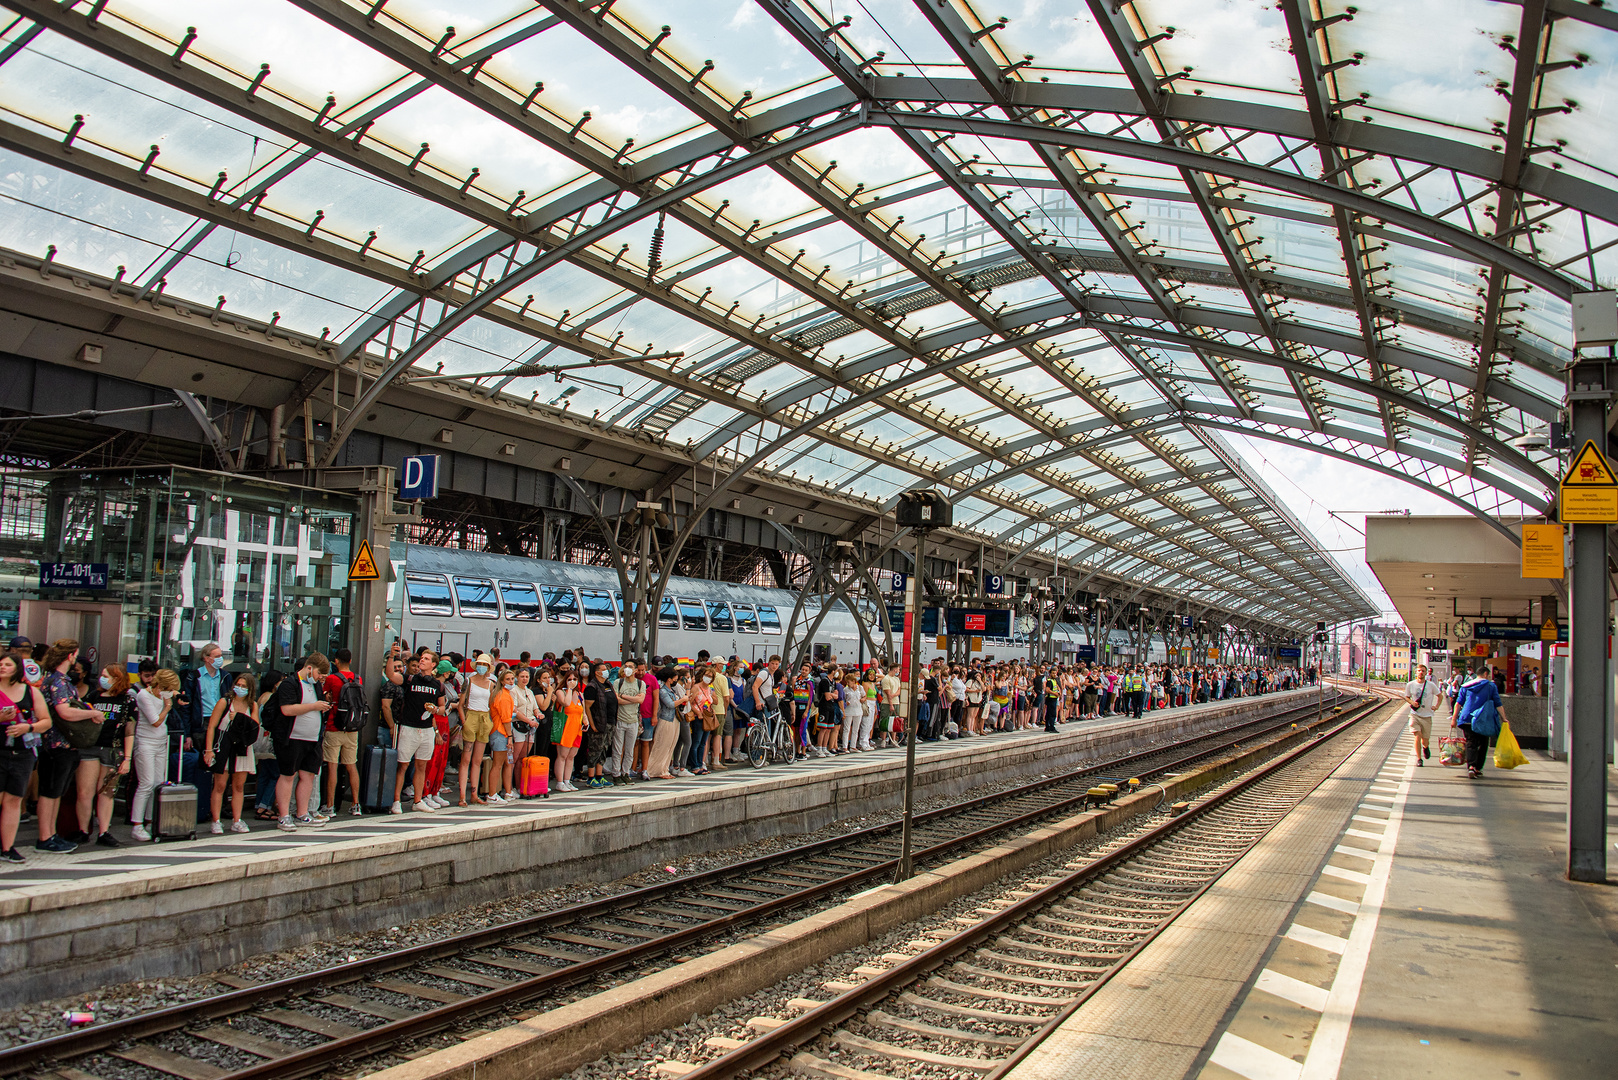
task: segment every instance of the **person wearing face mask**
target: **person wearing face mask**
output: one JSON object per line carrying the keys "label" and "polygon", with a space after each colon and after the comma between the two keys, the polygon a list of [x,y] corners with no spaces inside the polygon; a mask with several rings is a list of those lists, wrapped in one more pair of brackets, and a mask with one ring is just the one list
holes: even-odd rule
{"label": "person wearing face mask", "polygon": [[[232,822],[230,828],[233,833],[245,833],[251,831],[241,819],[246,775],[257,771],[252,745],[258,735],[256,692],[256,681],[251,674],[243,672],[236,675],[229,694],[219,700],[209,718],[204,741],[203,763],[214,773],[211,797],[211,833],[220,834],[224,831],[221,820],[224,793],[228,784],[231,790]],[[251,733],[252,739],[239,749],[237,736]]]}
{"label": "person wearing face mask", "polygon": [[[486,801],[478,793],[481,764],[494,728],[490,707],[491,698],[498,686],[492,676],[493,660],[489,654],[479,654],[474,661],[473,673],[456,705],[460,718],[462,736],[467,752],[458,771],[459,806],[465,807],[469,804],[468,779],[472,781],[470,804],[481,805]],[[495,778],[491,778],[491,802],[503,802],[492,786]]]}
{"label": "person wearing face mask", "polygon": [[594,666],[592,680],[585,686],[582,695],[586,704],[582,758],[586,774],[585,786],[592,788],[611,787],[611,782],[604,774],[603,763],[611,753],[617,722],[618,702],[612,680],[610,664],[602,662]]}
{"label": "person wearing face mask", "polygon": [[[82,752],[77,777],[77,816],[81,826],[81,835],[69,839],[82,843],[94,836],[98,846],[116,847],[120,844],[110,831],[117,778],[130,772],[131,742],[134,736],[130,723],[135,714],[135,692],[125,671],[110,665],[99,671],[97,683],[86,699],[87,704],[101,712],[105,720],[96,746]],[[88,828],[93,819],[98,824],[93,828]]]}
{"label": "person wearing face mask", "polygon": [[210,642],[201,649],[199,667],[186,674],[172,720],[181,721],[180,729],[185,737],[187,751],[191,750],[195,740],[201,737],[207,722],[221,698],[228,698],[231,678],[224,670],[223,649],[218,643]]}
{"label": "person wearing face mask", "polygon": [[137,714],[133,747],[137,785],[132,799],[131,812],[134,822],[131,834],[136,841],[146,842],[152,839],[147,827],[154,790],[166,775],[169,744],[168,720],[180,688],[180,677],[170,669],[158,669],[151,677],[148,685],[136,694]]}
{"label": "person wearing face mask", "polygon": [[639,669],[633,661],[625,661],[620,667],[618,677],[613,684],[617,705],[617,713],[612,738],[612,751],[608,759],[606,771],[613,784],[628,784],[632,781],[637,742],[640,733],[642,704],[648,695],[646,685],[639,676]]}
{"label": "person wearing face mask", "polygon": [[271,734],[280,775],[277,782],[276,803],[279,830],[291,832],[299,828],[324,825],[328,819],[323,815],[309,813],[307,809],[320,765],[322,716],[331,706],[321,693],[321,682],[331,666],[325,655],[315,652],[305,657],[292,678],[282,679],[265,725]]}

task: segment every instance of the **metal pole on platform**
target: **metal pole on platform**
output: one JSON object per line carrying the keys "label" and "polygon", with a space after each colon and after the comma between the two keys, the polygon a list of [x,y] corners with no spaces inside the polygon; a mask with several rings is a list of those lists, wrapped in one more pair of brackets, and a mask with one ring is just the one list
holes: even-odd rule
{"label": "metal pole on platform", "polygon": [[[1574,881],[1606,882],[1606,788],[1605,735],[1610,702],[1607,674],[1608,615],[1607,524],[1573,524],[1570,588],[1571,713],[1569,737],[1568,877]],[[1604,453],[1607,442],[1607,419],[1612,393],[1607,384],[1607,357],[1580,360],[1571,370],[1569,405],[1574,450],[1589,442]]]}
{"label": "metal pole on platform", "polygon": [[918,701],[921,628],[921,585],[926,536],[925,529],[917,528],[915,532],[915,564],[906,593],[907,655],[906,659],[908,699],[905,706],[906,724],[906,757],[901,854],[896,879],[902,883],[914,874],[911,859],[916,745],[919,733],[918,714]]}

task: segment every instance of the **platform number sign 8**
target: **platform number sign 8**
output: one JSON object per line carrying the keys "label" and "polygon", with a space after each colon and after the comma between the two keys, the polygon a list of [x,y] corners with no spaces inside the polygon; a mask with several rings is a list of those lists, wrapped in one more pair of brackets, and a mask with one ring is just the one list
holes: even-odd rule
{"label": "platform number sign 8", "polygon": [[1004,579],[1003,575],[997,574],[990,574],[985,576],[984,583],[984,591],[986,595],[1001,595],[1004,591]]}

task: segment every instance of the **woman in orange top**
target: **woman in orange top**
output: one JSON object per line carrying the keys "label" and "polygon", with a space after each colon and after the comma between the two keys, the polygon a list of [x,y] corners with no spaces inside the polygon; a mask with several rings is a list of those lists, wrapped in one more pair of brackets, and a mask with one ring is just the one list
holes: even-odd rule
{"label": "woman in orange top", "polygon": [[508,667],[502,667],[497,675],[498,683],[489,700],[489,709],[492,725],[489,741],[492,759],[488,782],[488,801],[498,803],[517,800],[518,796],[513,783],[512,766],[508,754],[515,700],[512,693],[515,683],[515,671]]}
{"label": "woman in orange top", "polygon": [[575,758],[581,745],[586,707],[578,673],[570,667],[563,671],[561,677],[562,685],[554,691],[553,704],[564,712],[565,720],[561,738],[555,742],[553,767],[556,788],[563,791],[573,791],[577,789],[571,782]]}

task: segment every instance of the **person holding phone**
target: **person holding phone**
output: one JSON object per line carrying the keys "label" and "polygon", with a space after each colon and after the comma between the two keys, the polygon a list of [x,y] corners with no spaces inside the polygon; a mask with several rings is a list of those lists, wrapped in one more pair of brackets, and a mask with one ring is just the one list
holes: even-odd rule
{"label": "person holding phone", "polygon": [[24,657],[15,651],[0,654],[0,731],[4,732],[0,744],[0,861],[22,864],[26,859],[16,850],[15,844],[24,798],[36,764],[36,753],[42,734],[51,725],[50,713],[38,689],[25,683],[23,672]]}
{"label": "person holding phone", "polygon": [[321,680],[329,673],[330,665],[325,655],[315,652],[305,657],[292,677],[283,679],[277,690],[271,715],[267,718],[280,774],[277,782],[276,803],[279,830],[291,832],[301,827],[315,827],[327,824],[327,817],[309,812],[309,802],[321,762],[322,715],[332,706],[321,694]]}

